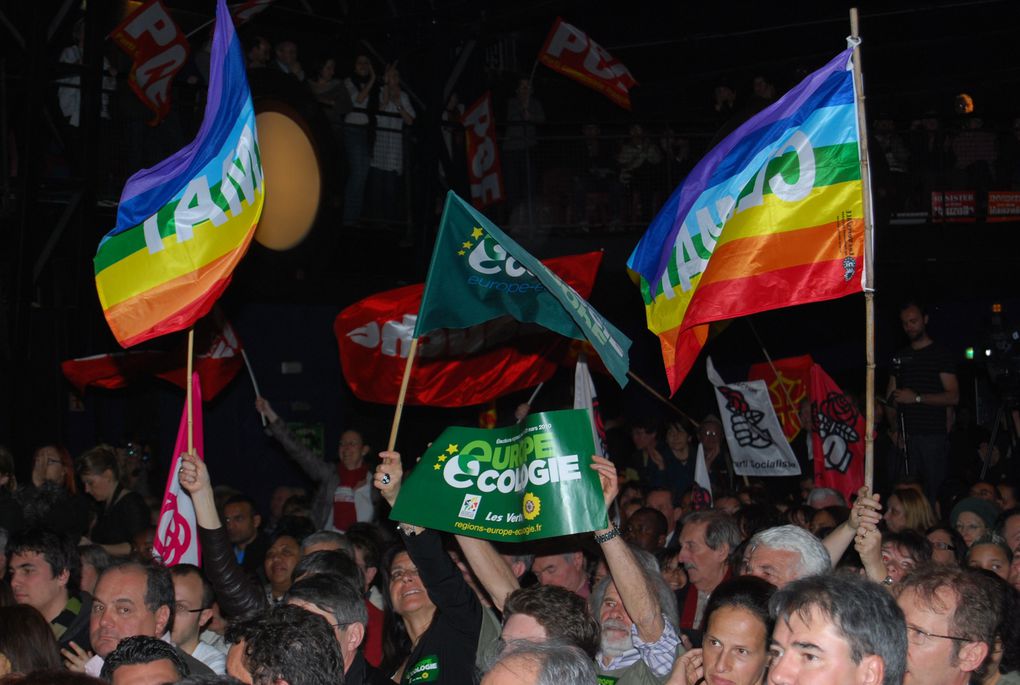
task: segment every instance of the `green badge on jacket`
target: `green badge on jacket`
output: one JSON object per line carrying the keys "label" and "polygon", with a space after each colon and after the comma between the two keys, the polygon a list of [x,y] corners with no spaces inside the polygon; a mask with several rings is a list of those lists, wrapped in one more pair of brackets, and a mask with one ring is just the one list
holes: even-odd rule
{"label": "green badge on jacket", "polygon": [[438,682],[440,675],[439,663],[437,656],[433,654],[425,657],[416,663],[408,672],[405,682],[409,685],[413,685],[419,683],[427,683]]}

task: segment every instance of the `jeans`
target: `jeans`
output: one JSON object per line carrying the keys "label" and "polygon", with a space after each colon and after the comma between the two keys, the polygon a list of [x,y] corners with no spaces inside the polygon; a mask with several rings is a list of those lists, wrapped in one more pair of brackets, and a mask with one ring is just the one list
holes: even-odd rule
{"label": "jeans", "polygon": [[366,181],[368,174],[370,159],[370,152],[367,134],[368,130],[366,126],[349,125],[344,127],[344,142],[348,165],[348,175],[344,194],[343,225],[350,225],[357,221],[362,215]]}

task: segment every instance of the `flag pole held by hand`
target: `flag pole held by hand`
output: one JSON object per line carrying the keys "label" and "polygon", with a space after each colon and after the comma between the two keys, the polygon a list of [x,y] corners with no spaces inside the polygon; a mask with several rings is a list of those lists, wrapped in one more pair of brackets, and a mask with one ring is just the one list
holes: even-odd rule
{"label": "flag pole held by hand", "polygon": [[193,412],[192,400],[193,384],[193,360],[194,338],[194,325],[189,330],[188,334],[187,355],[187,371],[186,394],[187,422],[187,453],[194,456]]}
{"label": "flag pole held by hand", "polygon": [[387,451],[393,451],[395,446],[396,438],[401,418],[410,376],[416,354],[418,343],[418,337],[412,338],[398,397],[394,416],[389,437]]}

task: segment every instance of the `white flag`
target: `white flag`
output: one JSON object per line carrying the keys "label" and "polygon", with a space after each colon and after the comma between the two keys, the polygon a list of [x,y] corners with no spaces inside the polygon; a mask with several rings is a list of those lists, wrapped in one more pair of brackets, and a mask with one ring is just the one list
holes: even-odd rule
{"label": "white flag", "polygon": [[745,476],[788,476],[800,474],[800,467],[790,446],[785,437],[774,410],[766,384],[763,380],[739,382],[727,385],[716,372],[710,357],[707,361],[707,375],[714,387],[725,434],[735,474]]}
{"label": "white flag", "polygon": [[588,409],[592,426],[593,442],[600,455],[608,458],[604,427],[602,422],[596,390],[587,363],[585,353],[578,354],[575,370],[574,393],[574,409]]}
{"label": "white flag", "polygon": [[[697,450],[694,479],[697,485],[706,490],[709,494],[711,500],[714,501],[714,497],[710,478],[705,459],[704,450],[703,446],[699,444]],[[725,458],[720,453],[719,458]]]}

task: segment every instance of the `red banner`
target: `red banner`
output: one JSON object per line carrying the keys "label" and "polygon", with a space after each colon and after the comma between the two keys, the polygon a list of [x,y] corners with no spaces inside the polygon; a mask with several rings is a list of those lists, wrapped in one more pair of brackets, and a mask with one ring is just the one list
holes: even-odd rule
{"label": "red banner", "polygon": [[931,211],[933,222],[970,223],[975,221],[976,207],[976,200],[974,191],[933,191]]}
{"label": "red banner", "polygon": [[798,408],[801,402],[808,397],[810,382],[810,373],[814,362],[810,355],[780,359],[772,362],[779,374],[778,378],[768,363],[753,364],[748,372],[748,380],[762,379],[766,383],[772,404],[787,440],[792,441],[799,433],[802,427],[800,421]]}
{"label": "red banner", "polygon": [[604,95],[621,107],[631,110],[629,91],[637,82],[625,66],[579,29],[557,18],[539,55],[539,60],[551,69],[567,76]]}
{"label": "red banner", "polygon": [[[155,375],[182,388],[186,388],[186,343],[171,351],[130,351],[96,355],[62,362],[61,368],[68,381],[82,393],[89,386],[111,389],[122,388]],[[243,365],[239,340],[228,322],[224,321],[221,328],[211,325],[212,319],[205,319],[197,325],[195,347],[198,351],[193,368],[200,376],[202,396],[211,401],[231,381]]]}
{"label": "red banner", "polygon": [[815,486],[832,488],[842,493],[849,503],[864,481],[865,420],[852,399],[841,390],[819,365],[815,364],[811,370],[810,394],[812,403],[812,413],[816,426],[816,431],[812,437],[812,448],[814,459]]}
{"label": "red banner", "polygon": [[491,100],[491,93],[487,92],[467,109],[461,119],[465,128],[467,163],[472,204],[479,210],[505,200],[505,194],[498,147],[496,141],[495,123]]}
{"label": "red banner", "polygon": [[274,0],[247,0],[239,5],[235,5],[231,12],[236,25],[242,24],[250,20],[251,18],[265,10]]}
{"label": "red banner", "polygon": [[987,222],[996,222],[1020,221],[1020,191],[988,191],[988,207]]}
{"label": "red banner", "polygon": [[[419,339],[418,354],[410,379],[406,399],[407,404],[452,407],[480,404],[506,394],[533,386],[550,378],[557,369],[571,342],[535,324],[528,324],[505,317],[466,329],[441,329]],[[422,283],[373,295],[343,310],[334,322],[343,374],[353,393],[362,400],[395,405],[424,288]],[[546,265],[585,298],[589,297],[601,258],[600,251],[544,260]]]}
{"label": "red banner", "polygon": [[154,111],[155,115],[148,125],[155,126],[169,113],[171,85],[174,77],[186,62],[190,49],[188,41],[160,0],[148,0],[127,17],[111,34],[114,41],[132,58],[133,62],[128,81],[131,88],[143,103]]}

